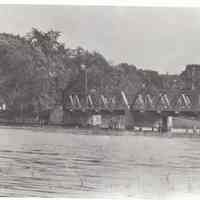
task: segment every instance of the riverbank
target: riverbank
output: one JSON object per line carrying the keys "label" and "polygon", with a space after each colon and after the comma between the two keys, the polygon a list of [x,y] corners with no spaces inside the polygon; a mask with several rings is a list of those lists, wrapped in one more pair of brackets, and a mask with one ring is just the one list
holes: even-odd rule
{"label": "riverbank", "polygon": [[0,125],[0,130],[22,130],[24,131],[28,130],[32,132],[41,132],[41,131],[45,133],[62,133],[71,134],[90,135],[94,135],[121,136],[134,136],[161,137],[174,138],[172,137],[189,138],[200,138],[200,136],[199,132],[195,133],[191,130],[178,129],[174,129],[170,132],[163,133],[156,131],[145,130],[141,131],[129,130],[119,130],[105,129],[101,129],[96,127],[88,128],[66,127],[55,125],[38,126],[40,125],[29,126],[17,125],[18,126],[12,125],[13,126],[5,125]]}

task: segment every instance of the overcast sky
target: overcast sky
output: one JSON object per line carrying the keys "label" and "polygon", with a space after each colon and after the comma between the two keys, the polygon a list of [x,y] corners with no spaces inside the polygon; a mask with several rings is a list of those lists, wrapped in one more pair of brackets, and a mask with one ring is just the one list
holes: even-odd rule
{"label": "overcast sky", "polygon": [[6,6],[0,5],[0,17],[1,23],[0,28],[0,32],[5,32],[23,35],[31,30],[32,26],[45,31],[52,29],[58,30],[62,32],[62,36],[61,40],[66,43],[66,47],[73,47],[82,46],[91,51],[95,50],[101,53],[110,61],[115,63],[126,62],[134,64],[140,68],[157,70],[162,73],[180,73],[184,68],[186,64],[195,63],[200,64],[200,8],[165,8],[113,7],[59,6],[23,6],[19,5],[15,6]]}

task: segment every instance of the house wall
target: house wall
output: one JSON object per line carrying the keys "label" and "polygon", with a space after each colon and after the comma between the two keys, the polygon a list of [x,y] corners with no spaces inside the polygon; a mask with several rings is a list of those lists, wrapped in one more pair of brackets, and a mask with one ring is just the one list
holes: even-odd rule
{"label": "house wall", "polygon": [[118,115],[110,113],[111,114],[102,114],[102,122],[100,126],[102,128],[112,128],[121,129],[125,129],[125,115]]}

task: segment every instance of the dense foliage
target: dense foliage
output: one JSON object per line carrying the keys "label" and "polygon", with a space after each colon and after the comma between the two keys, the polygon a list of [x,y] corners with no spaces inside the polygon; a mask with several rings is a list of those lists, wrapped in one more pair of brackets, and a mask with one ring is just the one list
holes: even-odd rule
{"label": "dense foliage", "polygon": [[158,90],[162,89],[173,88],[174,80],[176,80],[175,87],[181,87],[179,76],[174,77],[167,75],[161,75],[154,71],[137,69],[136,66],[125,63],[121,63],[117,65],[111,65],[99,52],[90,52],[80,47],[75,49],[67,48],[64,44],[59,42],[59,37],[61,33],[56,31],[51,30],[47,32],[43,32],[34,28],[33,27],[32,31],[23,37],[10,34],[0,34],[0,93],[2,101],[5,101],[10,109],[16,113],[22,109],[31,115],[39,110],[51,109],[58,104],[62,104],[63,94],[72,93],[84,93],[84,72],[81,66],[85,66],[87,71],[88,83],[87,91],[92,92],[103,93],[107,95],[117,95],[120,90],[124,90],[129,97],[133,96],[144,87],[148,87],[152,90]]}

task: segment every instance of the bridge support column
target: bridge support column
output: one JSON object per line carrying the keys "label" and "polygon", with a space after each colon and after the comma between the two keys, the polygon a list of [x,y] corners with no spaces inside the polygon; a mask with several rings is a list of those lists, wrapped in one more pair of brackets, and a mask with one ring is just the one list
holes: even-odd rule
{"label": "bridge support column", "polygon": [[170,116],[168,116],[164,115],[163,117],[162,115],[161,121],[162,119],[162,124],[161,131],[163,132],[167,132],[171,131],[173,125],[172,121],[172,117]]}
{"label": "bridge support column", "polygon": [[126,109],[125,112],[125,128],[128,129],[134,129],[134,115],[133,111],[132,113],[130,109]]}

